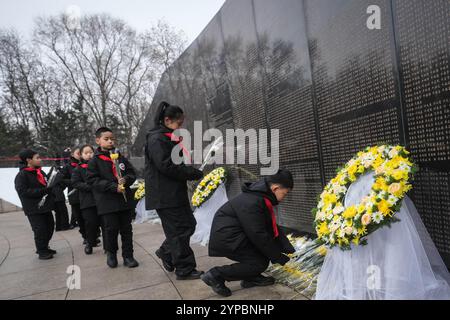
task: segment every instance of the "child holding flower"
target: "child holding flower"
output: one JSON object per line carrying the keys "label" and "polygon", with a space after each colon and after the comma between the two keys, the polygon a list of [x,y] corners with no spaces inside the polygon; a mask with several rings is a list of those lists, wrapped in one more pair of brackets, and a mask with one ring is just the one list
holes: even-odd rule
{"label": "child holding flower", "polygon": [[187,181],[200,179],[203,175],[202,171],[198,170],[193,167],[183,164],[175,164],[172,160],[172,150],[177,146],[186,151],[182,146],[181,139],[173,135],[173,131],[178,129],[183,125],[184,115],[181,108],[162,101],[156,113],[155,128],[148,133],[145,154],[146,163],[145,176],[145,184],[152,192],[146,194],[146,210],[156,209],[162,223],[166,238],[160,248],[156,251],[156,255],[162,260],[164,268],[170,272],[175,271],[178,280],[184,280],[199,279],[202,272],[196,270],[196,262],[194,254],[190,246],[190,238],[195,233],[196,222],[190,206],[187,188]]}
{"label": "child holding flower", "polygon": [[122,254],[125,266],[131,268],[139,266],[133,255],[132,224],[132,201],[128,201],[134,198],[130,188],[136,179],[136,175],[135,170],[129,161],[119,153],[113,152],[115,149],[115,139],[112,130],[103,126],[96,131],[96,143],[99,147],[96,151],[93,158],[89,161],[87,171],[87,183],[91,185],[95,200],[98,213],[100,215],[104,229],[104,246],[107,253],[107,265],[112,268],[116,268],[118,264],[117,258],[118,244],[118,235],[121,234],[122,248]]}

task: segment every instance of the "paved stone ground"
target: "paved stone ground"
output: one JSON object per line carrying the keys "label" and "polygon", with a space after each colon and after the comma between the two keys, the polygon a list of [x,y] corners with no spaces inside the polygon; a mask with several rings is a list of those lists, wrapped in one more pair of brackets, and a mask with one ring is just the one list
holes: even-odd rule
{"label": "paved stone ground", "polygon": [[[190,281],[176,281],[174,273],[167,273],[162,267],[159,260],[154,253],[164,238],[161,225],[146,224],[134,225],[134,241],[135,257],[140,263],[140,267],[133,269],[124,268],[122,264],[116,269],[107,268],[102,248],[94,248],[94,255],[88,256],[84,254],[82,242],[78,229],[55,233],[50,246],[59,252],[52,260],[42,261],[37,258],[31,228],[22,211],[0,214],[0,299],[52,299],[56,300],[91,299],[132,299],[136,300],[161,299],[184,299],[188,300],[221,299],[200,280]],[[228,299],[244,300],[249,299],[306,299],[289,288],[278,284],[262,288],[241,289],[238,282],[233,282],[228,284],[234,295]],[[206,270],[216,265],[225,264],[231,262],[226,259],[208,257],[206,247],[194,245],[199,270]],[[69,276],[66,272],[69,265],[78,265],[81,270],[81,290],[68,290],[66,283]]]}

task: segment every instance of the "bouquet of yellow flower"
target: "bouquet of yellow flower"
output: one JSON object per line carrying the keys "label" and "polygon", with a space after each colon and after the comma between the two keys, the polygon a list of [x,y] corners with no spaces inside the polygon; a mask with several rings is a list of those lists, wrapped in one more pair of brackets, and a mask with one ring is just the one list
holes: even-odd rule
{"label": "bouquet of yellow flower", "polygon": [[287,264],[283,266],[276,264],[271,264],[267,271],[270,274],[276,279],[276,281],[292,288],[296,291],[309,298],[313,297],[316,291],[317,279],[325,257],[327,250],[324,245],[305,237],[295,237],[288,234],[288,238],[296,250],[294,254],[289,255],[291,259]]}
{"label": "bouquet of yellow flower", "polygon": [[202,180],[198,185],[195,190],[192,197],[192,205],[195,207],[199,207],[211,197],[220,184],[225,183],[227,179],[228,175],[227,171],[224,167],[220,167],[215,169],[205,176]]}
{"label": "bouquet of yellow flower", "polygon": [[[118,149],[114,149],[116,150],[110,152],[110,157],[113,162],[116,169],[117,174],[117,178],[119,181],[122,177],[121,171],[119,165],[119,153]],[[125,191],[125,187],[123,184],[119,184],[119,187],[122,192],[123,198],[124,196],[124,201],[127,202],[127,197]]]}
{"label": "bouquet of yellow flower", "polygon": [[142,182],[139,182],[136,190],[134,194],[134,198],[135,200],[139,200],[145,197],[145,182],[141,181]]}
{"label": "bouquet of yellow flower", "polygon": [[[367,244],[366,236],[381,227],[386,226],[399,220],[393,216],[400,210],[403,198],[411,188],[410,180],[417,169],[408,157],[409,153],[403,146],[397,146],[383,145],[381,146],[367,147],[348,162],[326,186],[320,197],[317,208],[313,210],[315,228],[319,242],[332,247],[337,245],[342,249],[346,250],[351,249],[351,245]],[[372,186],[370,194],[362,199],[359,204],[344,208],[344,202],[347,191],[351,184],[361,176],[373,171],[375,175],[375,182]]]}

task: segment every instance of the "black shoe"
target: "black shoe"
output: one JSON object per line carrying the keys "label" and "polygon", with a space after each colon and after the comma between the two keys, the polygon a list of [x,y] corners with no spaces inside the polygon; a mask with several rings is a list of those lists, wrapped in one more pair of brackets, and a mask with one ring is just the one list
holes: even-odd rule
{"label": "black shoe", "polygon": [[116,268],[118,266],[118,262],[117,257],[115,253],[107,252],[107,265],[111,268]]}
{"label": "black shoe", "polygon": [[242,288],[249,288],[257,286],[269,286],[274,284],[275,283],[275,279],[272,277],[267,277],[260,275],[256,277],[251,279],[241,281],[240,285],[241,285]]}
{"label": "black shoe", "polygon": [[74,224],[70,224],[72,225],[69,225],[68,229],[71,230],[75,228],[76,226]]}
{"label": "black shoe", "polygon": [[87,255],[91,255],[93,253],[93,249],[92,246],[88,245],[86,245],[84,249],[85,254]]}
{"label": "black shoe", "polygon": [[194,270],[189,273],[190,274],[184,275],[177,275],[177,280],[193,280],[200,279],[201,275],[205,274],[204,273],[203,271],[199,271],[195,269]]}
{"label": "black shoe", "polygon": [[134,268],[139,266],[139,263],[132,257],[128,257],[130,258],[124,258],[124,266],[125,266],[129,268]]}
{"label": "black shoe", "polygon": [[101,244],[101,240],[97,238],[96,240],[96,244],[95,247],[99,246]]}
{"label": "black shoe", "polygon": [[159,249],[155,252],[155,253],[157,257],[161,259],[163,264],[164,269],[169,272],[173,272],[175,268],[174,267],[172,263],[167,261],[163,259],[162,255]]}
{"label": "black shoe", "polygon": [[211,287],[214,292],[222,296],[227,297],[231,296],[232,294],[231,290],[227,287],[226,287],[225,283],[214,276],[211,272],[212,271],[208,271],[208,272],[202,275],[201,276],[201,280],[207,285]]}
{"label": "black shoe", "polygon": [[[57,253],[57,251],[49,248],[47,248],[46,253],[49,253],[53,255]],[[38,251],[35,251],[36,254],[38,254]]]}
{"label": "black shoe", "polygon": [[53,254],[49,252],[44,252],[46,253],[40,253],[39,255],[39,259],[42,260],[48,260],[53,258]]}
{"label": "black shoe", "polygon": [[88,244],[86,239],[83,239],[83,245],[87,245]]}

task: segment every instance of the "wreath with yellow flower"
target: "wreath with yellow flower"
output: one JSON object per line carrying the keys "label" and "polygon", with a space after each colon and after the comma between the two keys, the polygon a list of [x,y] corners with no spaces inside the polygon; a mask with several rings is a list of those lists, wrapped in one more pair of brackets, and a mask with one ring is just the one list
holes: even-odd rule
{"label": "wreath with yellow flower", "polygon": [[224,167],[220,167],[215,169],[205,176],[199,184],[193,194],[192,199],[192,205],[195,207],[199,207],[211,197],[220,184],[225,183],[227,179],[228,175],[227,171]]}
{"label": "wreath with yellow flower", "polygon": [[[417,169],[408,157],[409,153],[403,146],[397,146],[383,145],[381,146],[368,147],[363,151],[359,152],[355,157],[351,159],[325,187],[319,198],[318,206],[313,211],[314,219],[314,226],[318,236],[318,241],[330,247],[338,246],[345,251],[351,249],[351,245],[363,245],[367,244],[366,236],[383,226],[387,226],[400,220],[393,216],[400,210],[403,199],[408,191],[412,189],[410,181]],[[374,172],[375,182],[372,186],[370,194],[362,199],[359,204],[344,208],[344,202],[347,191],[351,184],[361,176],[370,172]]]}
{"label": "wreath with yellow flower", "polygon": [[138,186],[134,194],[134,199],[136,200],[140,200],[145,197],[145,182],[139,182]]}

